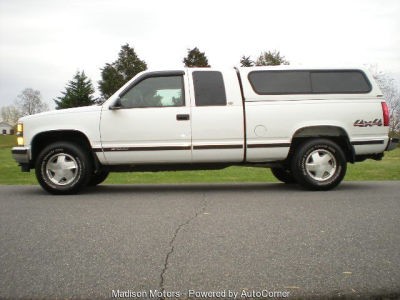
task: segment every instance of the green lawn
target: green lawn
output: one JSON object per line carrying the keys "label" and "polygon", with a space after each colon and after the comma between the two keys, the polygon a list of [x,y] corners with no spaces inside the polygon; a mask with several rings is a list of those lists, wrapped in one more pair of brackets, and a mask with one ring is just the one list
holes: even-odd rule
{"label": "green lawn", "polygon": [[[123,184],[146,183],[192,183],[197,182],[201,183],[216,182],[275,182],[277,181],[268,169],[245,167],[238,167],[234,166],[221,170],[200,171],[156,172],[118,173],[112,173],[105,182],[107,184]],[[386,152],[385,157],[382,161],[367,160],[361,163],[349,164],[347,174],[345,180],[349,181],[372,180],[400,180],[400,148],[390,152]],[[0,184],[37,184],[33,170],[29,173],[25,173],[21,172],[15,161],[11,158],[11,146],[15,144],[15,137],[5,136],[0,136]]]}
{"label": "green lawn", "polygon": [[16,136],[12,135],[0,135],[0,148],[8,147],[12,147],[12,146],[16,145]]}

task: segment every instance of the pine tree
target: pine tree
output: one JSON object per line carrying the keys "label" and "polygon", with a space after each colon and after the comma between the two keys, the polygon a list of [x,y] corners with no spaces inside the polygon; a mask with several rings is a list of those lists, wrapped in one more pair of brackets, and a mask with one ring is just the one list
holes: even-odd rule
{"label": "pine tree", "polygon": [[188,49],[188,55],[183,60],[185,67],[210,67],[209,63],[208,65],[208,60],[204,52],[200,52],[200,50],[196,47],[192,49]]}
{"label": "pine tree", "polygon": [[254,62],[250,59],[250,56],[247,57],[243,55],[240,61],[241,67],[250,67],[254,66]]}
{"label": "pine tree", "polygon": [[61,109],[74,107],[87,106],[91,105],[96,104],[96,100],[93,96],[94,90],[91,80],[85,75],[84,71],[81,72],[77,71],[72,80],[69,81],[66,87],[64,92],[61,92],[63,96],[58,97],[54,100],[56,104],[56,109]]}
{"label": "pine tree", "polygon": [[102,79],[98,82],[100,91],[104,99],[108,98],[116,92],[116,91],[137,74],[147,69],[147,65],[145,61],[139,59],[133,48],[128,45],[130,44],[126,44],[122,46],[118,56],[118,59],[112,63],[107,63],[104,68],[101,69],[101,77]]}

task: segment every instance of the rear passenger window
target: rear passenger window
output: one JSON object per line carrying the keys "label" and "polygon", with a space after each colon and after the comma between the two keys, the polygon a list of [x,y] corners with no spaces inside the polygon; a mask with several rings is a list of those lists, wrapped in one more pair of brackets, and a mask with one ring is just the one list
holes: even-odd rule
{"label": "rear passenger window", "polygon": [[280,71],[254,71],[249,73],[248,77],[251,85],[256,93],[261,95],[276,94],[324,94],[329,93],[333,94],[346,93],[367,93],[371,91],[371,87],[370,83],[362,71],[354,70],[289,70],[287,71],[284,70]]}
{"label": "rear passenger window", "polygon": [[196,106],[221,106],[226,105],[226,96],[223,78],[221,72],[215,71],[195,71],[192,73],[193,77],[195,96],[195,100]]}
{"label": "rear passenger window", "polygon": [[312,89],[314,93],[366,93],[370,91],[371,87],[364,74],[358,71],[312,71],[311,74]]}

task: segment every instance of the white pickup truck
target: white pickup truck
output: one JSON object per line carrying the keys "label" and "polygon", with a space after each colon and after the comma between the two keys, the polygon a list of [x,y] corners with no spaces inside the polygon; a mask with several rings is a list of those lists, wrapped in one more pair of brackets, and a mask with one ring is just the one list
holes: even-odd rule
{"label": "white pickup truck", "polygon": [[345,175],[347,162],[353,163],[369,158],[380,160],[385,150],[395,149],[399,141],[388,137],[389,114],[383,95],[368,71],[362,69],[314,68],[280,66],[268,67],[234,68],[226,70],[217,70],[209,68],[194,68],[179,70],[142,72],[133,78],[101,105],[52,111],[24,117],[18,121],[18,146],[12,149],[13,156],[25,172],[34,168],[39,182],[44,189],[55,194],[75,193],[85,186],[100,184],[111,171],[141,171],[213,169],[236,165],[272,168],[273,174],[284,183],[297,183],[310,190],[328,190],[338,185]]}

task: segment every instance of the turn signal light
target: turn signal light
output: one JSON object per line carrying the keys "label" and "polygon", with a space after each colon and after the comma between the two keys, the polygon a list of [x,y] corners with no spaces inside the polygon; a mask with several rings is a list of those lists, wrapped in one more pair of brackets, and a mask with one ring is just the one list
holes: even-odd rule
{"label": "turn signal light", "polygon": [[389,126],[389,110],[387,104],[385,102],[381,102],[383,114],[383,120],[384,126]]}
{"label": "turn signal light", "polygon": [[17,132],[23,132],[23,124],[22,123],[18,123],[17,126]]}

